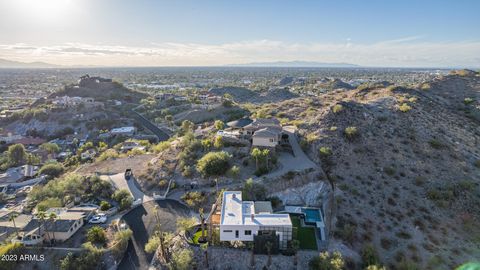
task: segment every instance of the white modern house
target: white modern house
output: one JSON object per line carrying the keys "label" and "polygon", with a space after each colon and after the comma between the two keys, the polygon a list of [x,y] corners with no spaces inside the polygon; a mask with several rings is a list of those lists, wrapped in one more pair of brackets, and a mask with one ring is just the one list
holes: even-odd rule
{"label": "white modern house", "polygon": [[223,196],[220,221],[220,241],[254,241],[254,236],[258,235],[262,232],[274,232],[278,237],[279,242],[278,245],[282,250],[287,248],[288,241],[292,240],[292,223],[288,214],[273,214],[270,202],[264,202],[242,201],[242,191],[224,191]]}
{"label": "white modern house", "polygon": [[132,136],[136,133],[137,129],[135,127],[131,126],[127,126],[125,127],[113,128],[110,132],[111,135],[116,136],[114,135],[128,136]]}

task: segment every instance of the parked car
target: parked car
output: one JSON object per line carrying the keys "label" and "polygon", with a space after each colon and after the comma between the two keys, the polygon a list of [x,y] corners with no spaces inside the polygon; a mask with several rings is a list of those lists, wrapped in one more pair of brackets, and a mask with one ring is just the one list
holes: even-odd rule
{"label": "parked car", "polygon": [[130,180],[133,174],[131,169],[129,168],[125,170],[125,174],[124,175],[126,180]]}
{"label": "parked car", "polygon": [[107,220],[107,216],[104,214],[98,214],[94,216],[88,221],[91,224],[98,224],[102,223],[102,224],[106,222]]}

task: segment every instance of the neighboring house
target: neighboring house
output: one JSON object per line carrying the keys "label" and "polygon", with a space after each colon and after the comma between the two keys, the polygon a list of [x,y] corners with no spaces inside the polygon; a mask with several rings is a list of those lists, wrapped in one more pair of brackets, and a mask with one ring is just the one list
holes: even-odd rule
{"label": "neighboring house", "polygon": [[76,107],[80,105],[86,106],[84,107],[86,108],[104,108],[104,103],[102,102],[97,102],[93,99],[95,98],[87,97],[82,97],[74,96],[76,97],[64,96],[59,96],[61,97],[57,97],[52,100],[52,104],[58,106],[56,107],[71,108]]}
{"label": "neighboring house", "polygon": [[81,153],[81,159],[84,160],[90,160],[94,158],[96,156],[97,152],[93,149],[90,149],[86,150],[87,151]]}
{"label": "neighboring house", "polygon": [[36,218],[31,219],[25,227],[21,231],[18,237],[14,238],[11,242],[20,242],[26,245],[34,245],[42,243],[45,240],[53,240],[61,242],[68,240],[72,236],[84,225],[84,212],[64,212],[57,216],[54,223],[47,219],[43,222]]}
{"label": "neighboring house", "polygon": [[135,127],[131,126],[127,126],[129,127],[125,127],[115,128],[110,131],[110,134],[114,136],[118,135],[125,136],[133,136],[136,132],[137,131]]}
{"label": "neighboring house", "polygon": [[220,223],[220,241],[254,241],[256,236],[269,232],[275,234],[278,238],[278,243],[276,243],[280,249],[286,249],[288,241],[292,240],[292,223],[288,214],[273,214],[270,202],[264,202],[242,201],[242,192],[238,191],[225,191],[223,194]]}
{"label": "neighboring house", "polygon": [[282,135],[282,130],[277,128],[269,127],[268,127],[255,131],[252,137],[252,146],[263,147],[274,147],[278,145],[280,143]]}
{"label": "neighboring house", "polygon": [[0,183],[14,183],[21,182],[28,178],[30,178],[37,174],[39,168],[38,166],[28,165],[22,165],[22,166],[10,168],[4,173],[0,174]]}
{"label": "neighboring house", "polygon": [[22,135],[11,133],[13,132],[8,132],[6,133],[1,133],[0,136],[0,142],[4,142],[8,144],[13,142],[14,141],[22,139],[23,137]]}
{"label": "neighboring house", "polygon": [[243,131],[244,135],[251,136],[258,130],[263,129],[269,127],[271,128],[282,129],[279,121],[275,118],[257,118],[251,123],[243,127]]}
{"label": "neighboring house", "polygon": [[126,152],[134,149],[144,150],[146,148],[142,146],[137,142],[133,141],[126,141],[122,143],[121,150]]}
{"label": "neighboring house", "polygon": [[23,137],[23,138],[12,141],[12,143],[17,144],[22,144],[27,147],[30,146],[38,146],[46,142],[46,140],[41,138],[35,137]]}

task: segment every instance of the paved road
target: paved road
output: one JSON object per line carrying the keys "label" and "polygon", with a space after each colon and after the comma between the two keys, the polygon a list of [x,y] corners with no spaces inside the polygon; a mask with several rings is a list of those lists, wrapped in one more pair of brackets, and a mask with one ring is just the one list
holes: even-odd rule
{"label": "paved road", "polygon": [[133,110],[131,110],[131,111],[133,115],[144,127],[148,129],[158,137],[159,141],[165,141],[169,139],[169,135],[162,130],[153,123],[139,113]]}
{"label": "paved road", "polygon": [[154,254],[148,254],[144,251],[144,247],[147,242],[150,235],[152,235],[156,227],[157,221],[155,215],[155,205],[160,206],[158,214],[162,230],[169,232],[174,232],[176,229],[176,221],[178,217],[185,217],[190,216],[190,210],[185,206],[173,200],[166,200],[152,201],[145,203],[126,214],[123,218],[133,232],[132,238],[130,241],[124,256],[118,267],[119,270],[148,269]]}

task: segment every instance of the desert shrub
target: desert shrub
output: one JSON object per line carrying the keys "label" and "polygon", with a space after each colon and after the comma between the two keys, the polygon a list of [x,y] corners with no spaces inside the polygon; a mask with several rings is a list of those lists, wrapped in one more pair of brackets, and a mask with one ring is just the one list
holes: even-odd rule
{"label": "desert shrub", "polygon": [[50,208],[55,207],[62,207],[62,201],[58,198],[49,198],[42,201],[37,204],[37,210],[40,211],[45,211]]}
{"label": "desert shrub", "polygon": [[309,261],[309,269],[314,270],[339,270],[344,269],[345,262],[343,258],[342,257],[341,253],[336,251],[330,254],[327,250],[326,252],[322,252],[317,256],[313,258]]}
{"label": "desert shrub", "polygon": [[87,231],[87,240],[93,243],[105,244],[107,239],[106,236],[105,230],[101,227],[97,225],[95,226],[94,226]]}
{"label": "desert shrub", "polygon": [[401,232],[397,232],[395,235],[400,238],[405,239],[410,239],[412,237],[408,232],[404,231],[399,231]]}
{"label": "desert shrub", "polygon": [[475,161],[474,164],[475,167],[480,168],[480,159],[479,159]]}
{"label": "desert shrub", "polygon": [[267,194],[266,189],[262,184],[254,182],[252,178],[249,178],[245,183],[242,189],[242,196],[244,200],[249,200],[254,201],[261,200],[265,200]]}
{"label": "desert shrub", "polygon": [[430,90],[431,89],[431,85],[428,83],[423,83],[420,88],[422,90]]}
{"label": "desert shrub", "polygon": [[344,108],[343,107],[341,104],[338,104],[334,105],[332,110],[334,113],[338,113],[342,111],[343,111]]}
{"label": "desert shrub", "polygon": [[229,167],[229,163],[231,156],[230,154],[224,151],[219,152],[210,152],[203,156],[197,163],[197,169],[202,175],[206,176],[217,175],[221,175],[225,173]]}
{"label": "desert shrub", "polygon": [[464,103],[465,105],[469,105],[475,102],[476,101],[472,98],[468,97],[464,99]]}
{"label": "desert shrub", "polygon": [[63,173],[64,169],[63,165],[57,162],[53,162],[55,163],[48,163],[42,166],[39,171],[39,174],[43,174],[49,176],[50,178],[54,178],[57,177]]}
{"label": "desert shrub", "polygon": [[161,180],[160,180],[158,184],[160,188],[165,188],[168,184],[169,181],[168,181],[164,179],[163,179]]}
{"label": "desert shrub", "polygon": [[401,104],[398,108],[401,112],[407,112],[411,110],[412,108],[411,106],[406,103]]}
{"label": "desert shrub", "polygon": [[364,268],[372,265],[376,265],[380,263],[379,257],[377,252],[372,244],[367,244],[363,246],[361,253],[363,266]]}
{"label": "desert shrub", "polygon": [[430,146],[435,149],[440,149],[444,148],[443,142],[442,144],[439,140],[433,139],[429,141]]}
{"label": "desert shrub", "polygon": [[168,141],[164,141],[159,143],[154,146],[153,145],[153,150],[155,153],[159,153],[164,151],[170,147],[170,142]]}
{"label": "desert shrub", "polygon": [[98,158],[97,157],[97,161],[102,161],[110,159],[118,158],[119,156],[118,152],[114,149],[107,149],[106,151],[102,152]]}
{"label": "desert shrub", "polygon": [[347,139],[352,140],[357,137],[358,137],[358,131],[357,127],[353,126],[348,126],[350,127],[345,128],[344,133]]}
{"label": "desert shrub", "polygon": [[396,172],[396,170],[392,167],[384,167],[384,169],[383,169],[386,174],[390,176],[393,176]]}
{"label": "desert shrub", "polygon": [[[0,245],[0,256],[3,258],[8,258],[8,255],[15,255],[20,256],[21,253],[23,249],[23,245],[20,243],[7,243]],[[17,261],[15,260],[10,261],[8,260],[3,259],[1,260],[0,261],[0,269],[10,270],[17,269]]]}
{"label": "desert shrub", "polygon": [[181,199],[190,207],[194,208],[198,208],[205,202],[206,198],[206,194],[203,192],[198,192],[194,191],[196,192],[188,192],[183,195],[182,195]]}
{"label": "desert shrub", "polygon": [[336,131],[338,128],[336,126],[332,126],[332,128],[331,126],[329,130],[332,131]]}
{"label": "desert shrub", "polygon": [[237,178],[239,176],[240,172],[240,168],[237,166],[235,165],[231,167],[229,171],[229,173],[233,178]]}
{"label": "desert shrub", "polygon": [[192,268],[193,258],[193,251],[190,249],[180,249],[176,251],[172,254],[172,256],[171,261],[168,266],[169,269],[182,270],[187,270]]}
{"label": "desert shrub", "polygon": [[332,155],[332,151],[330,147],[326,147],[324,146],[319,148],[319,152],[320,156],[324,157],[328,157],[328,156]]}

